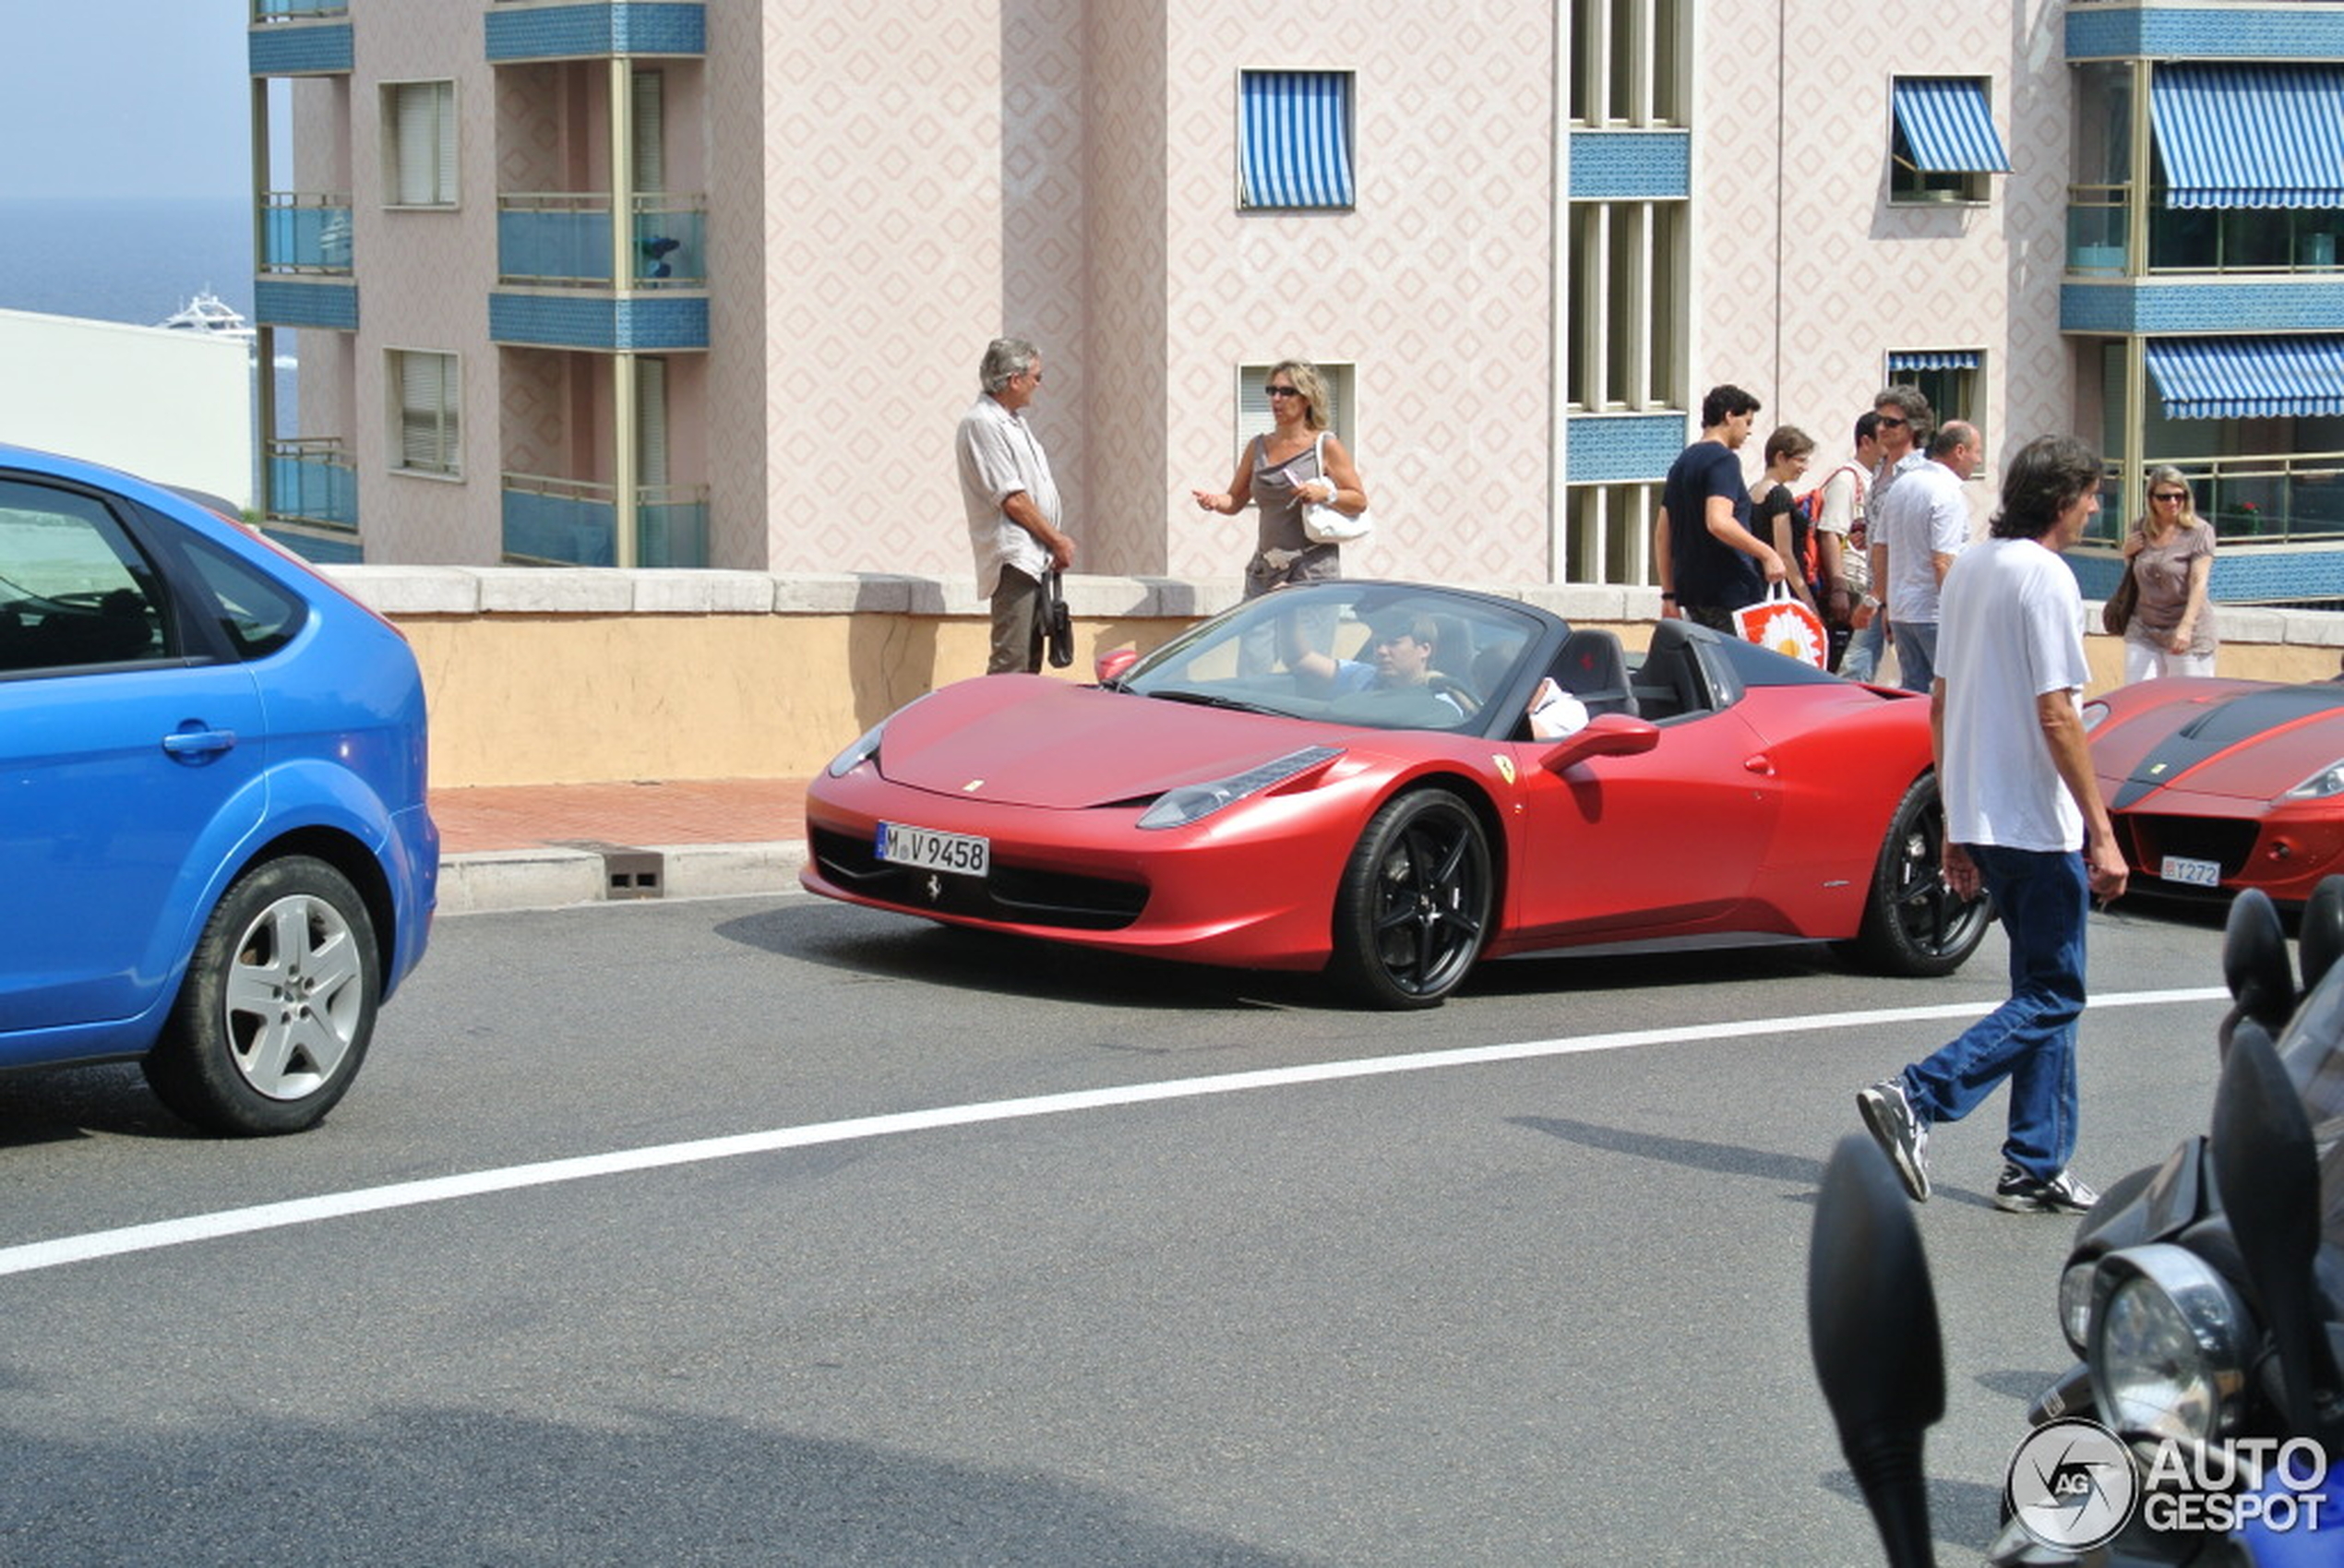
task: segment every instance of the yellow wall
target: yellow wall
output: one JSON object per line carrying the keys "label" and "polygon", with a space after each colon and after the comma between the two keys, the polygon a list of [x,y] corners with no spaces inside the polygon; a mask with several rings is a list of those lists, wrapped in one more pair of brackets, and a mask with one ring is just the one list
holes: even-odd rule
{"label": "yellow wall", "polygon": [[[855,736],[922,690],[983,671],[987,628],[982,617],[862,612],[853,614],[574,614],[393,615],[422,663],[431,704],[433,782],[437,787],[682,778],[792,777],[813,773]],[[2225,643],[2219,659],[2223,675],[2290,681],[2322,679],[2338,673],[2337,648],[2289,643]],[[1187,617],[1078,617],[1078,660],[1061,677],[1088,680],[1097,652],[1126,645],[1148,652],[1192,624]],[[2123,648],[2113,638],[2087,639],[2097,692],[2120,683]],[[1646,644],[1650,623],[1611,624],[1632,649]]]}

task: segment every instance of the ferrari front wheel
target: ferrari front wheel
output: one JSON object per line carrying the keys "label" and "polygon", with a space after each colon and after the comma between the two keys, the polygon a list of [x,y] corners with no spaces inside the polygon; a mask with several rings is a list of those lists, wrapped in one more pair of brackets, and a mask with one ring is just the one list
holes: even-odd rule
{"label": "ferrari front wheel", "polygon": [[1352,853],[1336,896],[1331,976],[1345,991],[1371,1006],[1389,1010],[1435,1006],[1461,983],[1485,946],[1493,902],[1493,878],[1489,841],[1478,818],[1465,802],[1446,790],[1424,789],[1394,797],[1377,811]]}
{"label": "ferrari front wheel", "polygon": [[1933,772],[1915,780],[1900,801],[1878,854],[1859,934],[1845,949],[1862,966],[1879,973],[1915,977],[1939,976],[1956,971],[1979,945],[1990,919],[1990,906],[1984,898],[1962,900],[1946,886],[1943,876],[1944,814]]}

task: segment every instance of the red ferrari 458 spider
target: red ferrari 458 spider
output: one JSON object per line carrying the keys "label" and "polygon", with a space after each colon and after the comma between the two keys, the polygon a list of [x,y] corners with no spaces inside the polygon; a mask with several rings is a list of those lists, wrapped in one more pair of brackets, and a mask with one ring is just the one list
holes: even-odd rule
{"label": "red ferrari 458 spider", "polygon": [[[1848,682],[1682,621],[1663,622],[1633,664],[1615,636],[1504,598],[1417,585],[1347,581],[1289,589],[1245,603],[1090,687],[1023,675],[973,678],[915,700],[842,752],[808,792],[807,889],[827,896],[960,924],[1217,965],[1327,971],[1352,998],[1383,1008],[1430,1006],[1453,990],[1481,957],[1572,946],[1730,940],[1829,940],[1882,972],[1939,976],[1959,967],[1982,938],[1986,908],[1954,899],[1940,880],[1941,825],[1925,702]],[[1561,738],[1536,738],[1528,715],[1549,678],[1578,700],[1548,708],[1586,721]]]}
{"label": "red ferrari 458 spider", "polygon": [[2126,861],[2142,890],[2185,895],[2259,887],[2276,900],[2299,904],[2329,873],[2344,869],[2344,683],[2293,685],[2219,678],[2168,678],[2126,686],[2085,705],[2094,766]]}

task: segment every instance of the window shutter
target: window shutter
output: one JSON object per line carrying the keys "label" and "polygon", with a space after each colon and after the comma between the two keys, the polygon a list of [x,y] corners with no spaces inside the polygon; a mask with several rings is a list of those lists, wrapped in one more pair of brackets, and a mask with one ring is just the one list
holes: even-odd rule
{"label": "window shutter", "polygon": [[638,427],[638,480],[642,487],[664,487],[669,484],[669,432],[666,360],[648,357],[637,361]]}
{"label": "window shutter", "polygon": [[434,146],[436,182],[430,199],[433,203],[451,205],[457,201],[457,135],[454,86],[451,81],[431,84],[434,105]]}
{"label": "window shutter", "polygon": [[633,74],[633,111],[632,184],[637,193],[657,193],[665,191],[664,114],[664,76],[658,71],[643,71]]}

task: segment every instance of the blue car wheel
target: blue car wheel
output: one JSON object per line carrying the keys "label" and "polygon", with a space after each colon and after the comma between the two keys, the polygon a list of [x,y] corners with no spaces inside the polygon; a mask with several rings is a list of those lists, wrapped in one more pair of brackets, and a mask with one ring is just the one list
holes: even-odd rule
{"label": "blue car wheel", "polygon": [[304,1131],[320,1120],[347,1090],[365,1054],[379,1004],[381,964],[375,930],[363,899],[340,870],[309,856],[290,856],[252,868],[232,886],[206,924],[164,1034],[143,1065],[157,1095],[177,1115],[208,1130],[236,1134],[276,1134]]}

